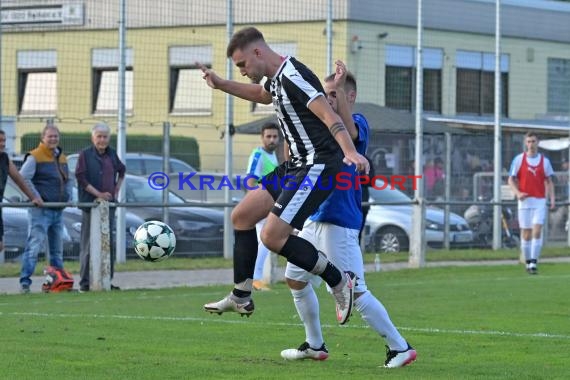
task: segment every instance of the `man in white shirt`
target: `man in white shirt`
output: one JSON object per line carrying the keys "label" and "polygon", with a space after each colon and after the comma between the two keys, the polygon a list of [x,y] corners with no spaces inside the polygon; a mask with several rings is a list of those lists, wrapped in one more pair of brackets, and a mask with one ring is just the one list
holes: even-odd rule
{"label": "man in white shirt", "polygon": [[549,194],[551,210],[555,208],[554,185],[552,179],[554,173],[549,159],[538,152],[538,138],[535,132],[528,132],[525,136],[525,143],[526,151],[516,156],[512,162],[509,172],[508,183],[518,200],[518,216],[521,233],[521,250],[525,258],[527,273],[532,274],[537,274],[537,264],[543,243],[542,238],[542,227],[544,223],[546,210],[546,195]]}

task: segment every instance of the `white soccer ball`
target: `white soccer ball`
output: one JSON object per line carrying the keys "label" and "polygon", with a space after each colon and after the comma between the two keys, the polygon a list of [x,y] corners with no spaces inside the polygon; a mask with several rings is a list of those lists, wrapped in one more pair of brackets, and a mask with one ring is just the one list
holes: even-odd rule
{"label": "white soccer ball", "polygon": [[135,233],[134,238],[134,248],[139,257],[146,261],[161,261],[171,256],[175,250],[176,240],[173,230],[166,224],[160,221],[147,221],[140,226]]}

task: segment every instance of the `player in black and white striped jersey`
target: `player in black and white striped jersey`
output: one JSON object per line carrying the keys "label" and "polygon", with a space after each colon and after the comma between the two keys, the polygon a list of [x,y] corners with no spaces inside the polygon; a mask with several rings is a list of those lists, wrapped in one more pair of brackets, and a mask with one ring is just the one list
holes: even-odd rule
{"label": "player in black and white striped jersey", "polygon": [[[205,304],[205,311],[219,314],[230,311],[249,316],[255,310],[251,297],[253,273],[258,243],[254,224],[269,215],[261,234],[261,241],[272,251],[286,257],[288,261],[303,269],[320,276],[331,288],[337,304],[337,319],[341,325],[346,323],[351,313],[353,301],[355,275],[350,272],[343,273],[309,242],[293,234],[293,229],[301,229],[304,222],[330,194],[335,184],[335,176],[340,170],[343,162],[354,164],[358,171],[367,173],[369,168],[367,159],[357,152],[342,120],[332,109],[327,101],[320,81],[312,71],[293,57],[283,57],[270,48],[259,30],[250,26],[235,33],[227,47],[227,54],[239,69],[241,74],[251,79],[253,84],[224,79],[208,68],[201,66],[204,78],[210,87],[250,101],[265,104],[273,103],[278,119],[289,149],[286,153],[288,160],[264,178],[262,187],[249,192],[231,213],[235,233],[234,258],[234,290],[221,301]],[[320,186],[297,186],[307,178],[313,185],[319,181]],[[264,77],[269,78],[264,86],[258,84]]]}

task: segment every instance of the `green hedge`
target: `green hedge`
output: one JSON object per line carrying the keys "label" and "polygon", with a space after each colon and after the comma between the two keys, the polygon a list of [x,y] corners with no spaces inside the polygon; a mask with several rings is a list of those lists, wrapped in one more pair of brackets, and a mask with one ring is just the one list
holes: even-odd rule
{"label": "green hedge", "polygon": [[[170,136],[170,156],[186,162],[198,170],[200,170],[200,166],[199,145],[196,139],[192,137],[174,136]],[[127,151],[132,152],[162,155],[163,136],[141,135],[132,134],[127,136]],[[61,135],[60,144],[66,154],[70,154],[77,153],[84,148],[91,144],[91,133],[65,133]],[[21,149],[22,153],[28,152],[38,146],[39,141],[37,133],[28,133],[22,136],[21,145]],[[114,135],[110,146],[116,147],[116,138]]]}

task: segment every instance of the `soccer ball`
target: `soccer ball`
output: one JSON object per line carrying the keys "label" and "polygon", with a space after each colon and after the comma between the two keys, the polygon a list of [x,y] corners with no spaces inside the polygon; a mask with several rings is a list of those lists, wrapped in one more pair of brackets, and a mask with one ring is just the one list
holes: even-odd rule
{"label": "soccer ball", "polygon": [[147,221],[140,226],[136,231],[134,237],[134,248],[139,257],[146,261],[161,261],[171,256],[175,250],[176,240],[173,230],[166,224],[160,221]]}

